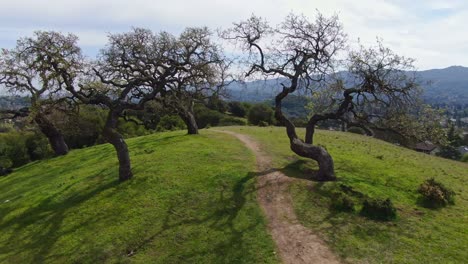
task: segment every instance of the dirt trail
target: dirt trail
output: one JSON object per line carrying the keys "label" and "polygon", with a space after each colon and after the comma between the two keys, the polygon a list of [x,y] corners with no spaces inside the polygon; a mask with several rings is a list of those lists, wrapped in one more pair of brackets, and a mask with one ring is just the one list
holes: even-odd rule
{"label": "dirt trail", "polygon": [[289,192],[288,186],[294,179],[288,177],[281,172],[272,168],[272,163],[270,157],[262,151],[259,144],[248,136],[230,131],[219,131],[225,133],[235,136],[254,152],[256,159],[259,176],[257,183],[258,192],[257,197],[259,203],[268,221],[268,227],[276,244],[278,250],[283,263],[316,263],[320,264],[325,263],[340,263],[339,259],[333,254],[321,238],[300,224],[294,211],[291,196]]}

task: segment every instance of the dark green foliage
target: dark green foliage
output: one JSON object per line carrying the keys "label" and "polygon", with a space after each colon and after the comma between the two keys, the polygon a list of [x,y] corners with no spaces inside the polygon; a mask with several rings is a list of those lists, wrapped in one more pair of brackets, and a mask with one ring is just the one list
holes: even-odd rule
{"label": "dark green foliage", "polygon": [[259,121],[258,126],[262,127],[266,127],[270,124],[268,122],[264,121]]}
{"label": "dark green foliage", "polygon": [[124,120],[125,119],[120,119],[118,123],[118,125],[117,129],[121,135],[125,138],[129,138],[141,136],[150,134],[152,132],[148,130],[142,125],[140,125],[133,122],[129,122]]}
{"label": "dark green foliage", "polygon": [[43,135],[38,133],[34,133],[26,138],[25,144],[26,146],[27,152],[31,161],[38,160],[42,159],[51,155],[49,144],[47,139]]}
{"label": "dark green foliage", "polygon": [[248,116],[248,120],[250,124],[255,125],[260,125],[260,121],[261,123],[263,120],[263,124],[272,124],[274,123],[274,119],[273,115],[274,113],[273,109],[269,106],[264,104],[255,104],[249,111]]}
{"label": "dark green foliage", "polygon": [[236,101],[234,101],[228,103],[229,108],[229,112],[233,115],[239,117],[245,117],[247,113],[247,109],[246,109],[245,105],[240,102]]}
{"label": "dark green foliage", "polygon": [[[107,115],[107,111],[99,107],[94,106],[82,105],[78,113],[64,117],[56,117],[57,122],[55,122],[62,133],[68,146],[73,149],[76,149],[94,145],[102,142],[101,135]],[[66,120],[65,122],[59,122],[60,118]]]}
{"label": "dark green foliage", "polygon": [[208,125],[213,126],[217,126],[223,116],[220,112],[210,109],[203,105],[196,105],[194,109],[196,121],[200,129],[208,127],[206,126]]}
{"label": "dark green foliage", "polygon": [[0,133],[5,133],[9,132],[13,130],[13,126],[11,124],[1,123],[0,124]]}
{"label": "dark green foliage", "polygon": [[244,119],[239,118],[230,116],[225,116],[220,120],[219,125],[220,126],[236,126],[238,125],[242,126],[246,125],[246,120]]}
{"label": "dark green foliage", "polygon": [[306,127],[308,122],[308,119],[304,117],[294,117],[290,118],[291,122],[297,127]]}
{"label": "dark green foliage", "polygon": [[229,108],[228,103],[221,99],[217,96],[213,96],[209,98],[207,103],[206,105],[209,109],[217,111],[221,113],[223,113],[227,112]]}
{"label": "dark green foliage", "polygon": [[455,129],[455,125],[451,124],[447,133],[447,139],[449,143],[450,146],[457,147],[462,145],[463,143],[463,139],[458,133]]}
{"label": "dark green foliage", "polygon": [[463,137],[463,145],[468,145],[468,134],[465,134]]}
{"label": "dark green foliage", "polygon": [[26,133],[24,132],[12,132],[0,134],[0,166],[6,168],[13,167],[18,167],[32,161],[50,157],[52,153],[47,140],[42,134],[31,132]]}
{"label": "dark green foliage", "polygon": [[460,160],[461,162],[465,162],[468,163],[468,153],[465,153]]}
{"label": "dark green foliage", "polygon": [[454,204],[454,199],[455,193],[451,190],[444,186],[442,183],[438,182],[433,178],[431,178],[422,183],[419,188],[418,191],[422,196],[424,206],[432,208],[443,207],[449,204]]}
{"label": "dark green foliage", "polygon": [[363,205],[360,214],[371,219],[383,221],[389,221],[395,219],[397,215],[396,209],[393,205],[390,199],[382,200],[384,199],[374,199],[368,198],[363,201]]}
{"label": "dark green foliage", "polygon": [[13,172],[14,171],[10,168],[5,168],[1,166],[0,167],[0,176],[5,176]]}
{"label": "dark green foliage", "polygon": [[457,148],[453,146],[449,145],[445,146],[442,146],[437,154],[437,156],[438,156],[449,159],[455,160],[459,160],[461,157],[461,155]]}
{"label": "dark green foliage", "polygon": [[354,210],[354,202],[351,198],[351,197],[346,194],[342,192],[337,192],[332,195],[331,207],[336,210],[338,211],[349,212],[353,212]]}
{"label": "dark green foliage", "polygon": [[365,134],[365,132],[362,128],[356,127],[351,127],[347,129],[347,132],[358,134],[363,135]]}
{"label": "dark green foliage", "polygon": [[179,116],[175,115],[166,115],[161,118],[157,127],[157,131],[169,131],[182,130],[186,128],[186,126],[182,119]]}

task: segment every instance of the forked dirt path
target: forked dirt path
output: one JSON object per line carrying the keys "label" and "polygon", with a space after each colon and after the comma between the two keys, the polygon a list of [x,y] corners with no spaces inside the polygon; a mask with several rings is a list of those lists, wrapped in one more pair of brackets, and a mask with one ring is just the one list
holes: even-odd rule
{"label": "forked dirt path", "polygon": [[225,133],[235,136],[254,152],[256,157],[257,169],[259,174],[257,182],[257,199],[268,221],[268,227],[276,244],[278,250],[283,263],[316,263],[320,264],[325,263],[340,263],[339,259],[333,254],[321,238],[300,224],[294,211],[292,200],[288,187],[294,179],[288,177],[278,170],[273,169],[271,159],[267,154],[262,151],[259,144],[249,136],[229,131],[217,130],[215,131]]}

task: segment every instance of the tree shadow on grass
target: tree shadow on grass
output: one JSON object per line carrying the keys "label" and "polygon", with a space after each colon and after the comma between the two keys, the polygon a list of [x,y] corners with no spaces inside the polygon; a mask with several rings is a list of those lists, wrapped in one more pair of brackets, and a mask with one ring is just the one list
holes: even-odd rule
{"label": "tree shadow on grass", "polygon": [[318,167],[315,161],[309,160],[298,159],[281,168],[277,169],[280,171],[284,174],[289,177],[294,178],[311,181],[314,181],[318,171]]}
{"label": "tree shadow on grass", "polygon": [[[59,192],[42,201],[38,205],[28,209],[19,215],[1,223],[0,228],[3,230],[10,229],[14,230],[10,236],[7,244],[0,247],[0,254],[5,256],[0,262],[6,262],[10,257],[15,258],[14,255],[24,252],[34,252],[32,262],[35,263],[42,263],[48,260],[47,256],[54,245],[61,236],[72,232],[81,225],[79,222],[77,226],[68,228],[68,231],[60,230],[66,215],[71,209],[75,208],[100,193],[108,189],[115,187],[119,184],[117,181],[111,181],[106,184],[100,185],[85,192],[70,196],[64,200],[59,202],[56,201],[76,184],[76,182],[68,186]],[[36,227],[33,231],[26,234],[24,232],[33,225],[38,225],[39,223],[40,227]]]}
{"label": "tree shadow on grass", "polygon": [[[127,256],[131,257],[150,248],[157,239],[166,235],[174,233],[182,226],[189,226],[193,227],[202,226],[208,226],[209,230],[217,234],[222,233],[224,239],[218,239],[216,243],[211,245],[201,245],[195,250],[183,250],[178,252],[177,256],[172,256],[177,263],[191,263],[210,254],[214,253],[215,263],[232,263],[233,260],[243,259],[247,253],[249,240],[244,237],[250,232],[255,229],[260,225],[264,225],[266,230],[266,225],[259,209],[253,211],[256,215],[248,215],[252,218],[245,222],[240,223],[239,217],[246,217],[240,212],[243,210],[251,210],[250,205],[246,209],[246,204],[249,201],[247,197],[259,189],[250,181],[262,173],[250,172],[247,175],[237,181],[234,186],[229,188],[220,184],[218,198],[210,202],[208,207],[212,209],[209,214],[204,216],[187,214],[178,208],[185,208],[178,199],[174,199],[167,209],[160,229],[126,252]],[[254,197],[252,202],[257,206]],[[179,241],[182,244],[187,241]]]}
{"label": "tree shadow on grass", "polygon": [[[177,262],[193,263],[194,260],[204,259],[208,253],[216,263],[232,262],[237,259],[244,259],[246,254],[251,259],[256,257],[255,253],[247,253],[252,242],[252,235],[262,229],[259,225],[266,225],[252,195],[257,191],[252,179],[264,173],[251,172],[227,185],[218,184],[218,192],[214,199],[203,200],[203,205],[185,198],[190,196],[183,193],[169,199],[169,206],[155,221],[154,225],[163,224],[154,232],[144,232],[108,252],[104,252],[105,248],[88,246],[78,247],[70,251],[56,249],[56,245],[63,236],[67,236],[88,225],[92,225],[106,219],[95,215],[80,219],[70,225],[70,213],[76,213],[76,209],[90,199],[102,193],[119,185],[118,181],[110,181],[106,183],[87,184],[93,188],[83,188],[79,187],[82,192],[78,193],[74,190],[81,181],[71,183],[58,192],[48,197],[33,207],[27,209],[20,214],[0,223],[0,229],[11,232],[7,238],[8,244],[0,246],[0,262],[22,262],[26,261],[35,263],[52,262],[62,262],[71,258],[77,263],[93,261],[104,262],[109,259],[128,258],[152,246],[154,241],[160,239],[167,243],[165,236],[174,236],[173,240],[178,243],[180,239],[177,234],[182,233],[187,233],[195,239],[203,243],[203,234],[198,234],[194,230],[204,229],[209,231],[210,236],[206,237],[210,243],[196,248],[188,246],[189,250],[181,248],[180,254],[169,256]],[[140,226],[138,230],[151,230],[151,226]],[[114,190],[107,195],[114,195],[123,190]],[[75,235],[72,239],[83,239]],[[83,252],[84,248],[91,252]],[[181,243],[189,242],[182,239]],[[182,204],[186,202],[191,206]],[[222,239],[215,237],[221,235]],[[87,181],[94,180],[86,178]],[[92,243],[96,241],[87,241]]]}

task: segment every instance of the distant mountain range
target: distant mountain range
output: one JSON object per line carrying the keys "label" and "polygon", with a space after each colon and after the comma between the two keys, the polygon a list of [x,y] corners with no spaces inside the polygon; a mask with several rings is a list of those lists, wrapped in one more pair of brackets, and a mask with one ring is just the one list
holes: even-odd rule
{"label": "distant mountain range", "polygon": [[[463,105],[468,105],[468,67],[458,66],[452,66],[444,69],[435,69],[416,72],[424,92],[423,96],[426,102],[432,104]],[[261,102],[273,99],[279,90],[281,90],[280,79],[262,81],[261,80],[250,82],[244,84],[234,83],[228,86],[228,99],[233,101],[256,102]],[[13,98],[3,97],[4,101],[0,100],[0,106],[5,106],[10,103]],[[0,98],[6,95],[0,86]],[[13,100],[19,100],[18,98]]]}
{"label": "distant mountain range", "polygon": [[[416,72],[424,92],[423,96],[426,102],[433,104],[440,104],[445,103],[449,105],[459,104],[464,105],[468,105],[468,67],[458,66],[452,66],[444,69],[435,69]],[[281,88],[280,84],[280,80],[268,80],[266,81],[254,81],[243,84],[233,83],[228,88],[229,100],[237,101],[260,102],[267,100],[271,100]]]}

